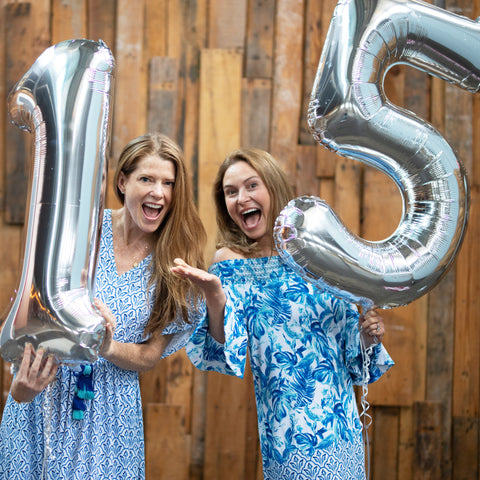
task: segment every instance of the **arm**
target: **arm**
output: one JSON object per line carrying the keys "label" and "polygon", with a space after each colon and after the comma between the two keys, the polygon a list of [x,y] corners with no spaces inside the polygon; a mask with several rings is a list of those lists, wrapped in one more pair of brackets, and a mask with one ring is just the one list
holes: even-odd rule
{"label": "arm", "polygon": [[57,371],[58,365],[54,360],[53,354],[44,359],[44,351],[41,347],[36,353],[31,344],[27,343],[25,346],[24,354],[18,371],[12,383],[10,394],[17,403],[24,402],[30,402],[54,380]]}
{"label": "arm", "polygon": [[146,371],[154,367],[160,359],[163,353],[168,345],[172,335],[153,334],[148,340],[140,344],[130,343],[124,343],[113,340],[113,335],[116,323],[114,316],[104,303],[96,299],[95,304],[106,321],[106,329],[105,338],[99,353],[107,360],[114,364],[118,367],[127,370],[142,371]]}
{"label": "arm", "polygon": [[226,297],[222,287],[221,281],[218,277],[203,270],[192,267],[181,259],[174,259],[176,265],[171,269],[174,273],[190,280],[202,290],[205,296],[209,322],[208,326],[210,334],[220,343],[225,343],[224,324],[224,310],[226,303]]}

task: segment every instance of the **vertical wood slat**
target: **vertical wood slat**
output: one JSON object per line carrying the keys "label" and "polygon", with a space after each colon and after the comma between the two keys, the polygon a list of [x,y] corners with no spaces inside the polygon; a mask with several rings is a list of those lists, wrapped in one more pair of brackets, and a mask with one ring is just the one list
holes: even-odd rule
{"label": "vertical wood slat", "polygon": [[185,430],[185,412],[183,406],[162,404],[150,404],[146,406],[145,419],[146,480],[156,480],[160,479],[183,480],[188,478],[189,470],[190,442]]}
{"label": "vertical wood slat", "polygon": [[266,79],[247,79],[243,78],[242,101],[242,116],[241,145],[244,147],[254,147],[269,151],[269,136],[271,101],[271,81]]}
{"label": "vertical wood slat", "polygon": [[[200,89],[199,160],[199,211],[209,236],[209,246],[207,258],[211,258],[214,250],[213,243],[216,229],[211,192],[212,180],[215,176],[218,167],[227,153],[239,146],[241,125],[241,111],[240,107],[242,88],[241,74],[242,70],[242,56],[234,50],[204,49],[201,56]],[[206,426],[204,472],[205,477],[212,480],[226,478],[243,480],[244,464],[244,449],[246,430],[246,406],[245,397],[248,387],[245,381],[237,378],[229,378],[219,374],[210,374],[207,379],[208,401],[206,407]]]}
{"label": "vertical wood slat", "polygon": [[272,19],[275,15],[275,0],[255,0],[248,2],[247,19],[247,26],[245,52],[245,71],[244,76],[249,79],[256,78],[271,79],[273,75],[274,41],[274,26]]}
{"label": "vertical wood slat", "polygon": [[299,134],[299,120],[301,113],[301,93],[300,89],[302,74],[302,64],[303,0],[277,0],[277,4],[275,20],[275,50],[272,105],[271,138],[270,148],[273,156],[278,160],[286,174],[293,179],[296,174],[296,159]]}
{"label": "vertical wood slat", "polygon": [[88,38],[97,41],[103,40],[113,53],[115,50],[115,42],[116,10],[116,0],[88,0],[87,9],[87,22]]}
{"label": "vertical wood slat", "polygon": [[167,51],[168,46],[169,18],[168,0],[145,0],[145,19],[144,42],[144,48],[147,58],[158,57],[164,57],[168,56]]}
{"label": "vertical wood slat", "polygon": [[[33,138],[30,134],[9,123],[6,138],[5,152],[6,164],[5,197],[5,219],[7,223],[20,224],[24,222],[27,198],[28,176],[32,168],[32,160],[31,155]],[[34,34],[30,28],[33,9],[30,1],[16,4],[6,4],[5,9],[5,23],[11,27],[6,30],[6,63],[9,67],[6,72],[6,93],[8,94],[11,90],[32,65],[36,58],[35,53],[31,48],[34,41]]]}
{"label": "vertical wood slat", "polygon": [[53,44],[66,40],[87,38],[87,0],[52,0],[52,27],[51,40]]}
{"label": "vertical wood slat", "polygon": [[198,150],[199,102],[200,52],[206,46],[207,30],[207,0],[196,0],[195,8],[191,8],[190,0],[168,0],[169,23],[167,42],[167,56],[179,58],[178,100],[177,139],[184,150],[186,160],[193,173],[195,189],[195,197],[198,198]]}
{"label": "vertical wood slat", "polygon": [[215,177],[218,167],[229,152],[240,146],[241,123],[242,61],[242,55],[233,50],[213,49],[204,49],[201,56],[199,132],[199,211],[208,235],[208,243],[206,254],[208,260],[212,258],[214,251],[214,240],[216,229],[215,214],[212,204],[212,181]]}
{"label": "vertical wood slat", "polygon": [[149,88],[148,111],[147,130],[159,132],[164,134],[177,141],[177,109],[178,87],[178,59],[174,58],[160,57],[153,57],[150,59],[149,80]]}
{"label": "vertical wood slat", "polygon": [[371,460],[374,464],[371,464],[371,474],[370,478],[373,480],[400,480],[397,473],[398,467],[398,460],[397,456],[399,433],[400,426],[399,423],[399,408],[385,408],[381,409],[377,408],[375,411],[373,437]]}
{"label": "vertical wood slat", "polygon": [[247,9],[247,0],[216,0],[210,2],[209,17],[209,25],[208,48],[239,49],[243,48],[245,36]]}
{"label": "vertical wood slat", "polygon": [[112,138],[113,163],[111,166],[113,171],[119,155],[126,143],[139,135],[145,133],[146,127],[146,67],[143,56],[143,33],[145,0],[139,0],[132,2],[125,0],[117,0],[117,15],[116,48],[115,52],[116,64],[114,115]]}
{"label": "vertical wood slat", "polygon": [[415,435],[413,474],[413,480],[437,480],[441,477],[442,455],[442,423],[443,411],[441,402],[428,401],[414,403],[414,420],[416,436]]}
{"label": "vertical wood slat", "polygon": [[[478,132],[480,115],[471,112],[470,94],[458,93],[460,99],[451,96],[452,88],[445,94],[445,82],[433,78],[429,92],[432,123],[443,132],[456,148],[472,157],[466,162],[472,188],[472,207],[466,240],[455,267],[428,296],[428,336],[417,330],[426,328],[421,317],[427,309],[423,303],[416,309],[397,312],[383,311],[387,327],[386,344],[396,363],[388,377],[371,386],[369,397],[377,414],[373,425],[389,436],[378,435],[384,442],[388,461],[375,454],[373,470],[378,459],[381,465],[394,465],[392,454],[398,454],[396,472],[386,471],[385,478],[412,479],[413,439],[416,433],[412,419],[411,401],[442,401],[443,415],[442,479],[480,478],[478,463],[478,389],[478,365],[474,348],[478,343],[477,310],[478,274],[473,270],[479,255],[474,239],[478,236],[478,162],[474,162],[480,149]],[[116,89],[116,103],[132,102],[135,118],[139,117],[135,109],[145,104],[147,96],[147,65],[153,55],[179,59],[179,71],[177,95],[178,114],[176,130],[192,168],[197,169],[198,151],[200,50],[206,46],[208,5],[206,0],[195,1],[195,9],[191,0],[143,0],[146,23],[132,21],[129,30],[144,30],[140,41],[142,53],[133,55],[128,73],[144,79],[136,84],[127,81],[121,93]],[[245,54],[241,59],[245,66],[243,88],[247,88],[250,101],[255,101],[252,93],[257,86],[266,100],[268,84],[272,85],[272,64],[285,49],[277,49],[273,40],[289,42],[289,28],[280,33],[265,11],[284,10],[285,1],[249,1]],[[207,431],[210,439],[217,434],[210,423],[205,431],[205,416],[212,392],[207,391],[206,380],[210,375],[194,369],[192,385],[191,437],[188,431],[188,414],[185,410],[185,443],[191,441],[189,480],[204,479],[204,435]],[[24,61],[25,66],[12,81],[16,82],[43,49],[52,43],[52,30],[60,28],[49,24],[51,0],[37,0],[30,5],[34,12],[26,23],[26,34],[16,46],[8,41],[1,51],[14,50],[14,61]],[[88,36],[93,39],[102,38],[113,49],[118,63],[124,64],[121,53],[117,58],[115,39],[133,32],[116,30],[117,19],[122,14],[137,15],[139,10],[133,2],[88,0]],[[21,226],[4,224],[0,229],[0,253],[2,257],[1,306],[6,307],[17,281]],[[317,145],[317,172],[320,194],[333,206],[335,185],[342,177],[335,178],[337,156]],[[404,68],[394,68],[388,74],[386,84],[389,99],[399,106],[412,87],[411,81],[405,86]],[[151,397],[175,400],[188,382],[188,372],[183,373],[181,366],[165,362],[163,375],[186,376],[185,383],[173,381],[172,389],[160,391],[157,383]],[[302,23],[309,29],[308,11],[312,18],[318,18],[317,8],[330,11],[322,16],[321,35],[326,32],[335,0],[317,2],[305,0],[302,7]],[[295,158],[297,188],[318,180],[303,178],[302,171],[310,170],[310,150],[296,145],[296,140],[288,145]],[[472,18],[479,9],[479,0],[447,1],[447,8]],[[302,40],[301,75],[295,88],[301,98],[308,88],[307,71],[308,46]],[[269,107],[263,106],[256,120],[265,131],[271,119],[279,119],[271,113],[278,98],[278,90]],[[373,197],[381,198],[380,206],[388,203],[394,209],[399,193],[380,187]],[[245,462],[244,480],[252,473],[255,452],[240,444]],[[377,226],[372,223],[361,233],[384,239],[383,230],[392,233],[387,222]],[[15,128],[7,123],[4,109],[0,138],[2,148]],[[4,39],[18,34],[16,24],[7,21]],[[9,365],[2,362],[4,394],[9,384]],[[252,416],[247,413],[246,442],[255,428]],[[389,425],[397,425],[398,438],[390,443]],[[453,457],[452,475],[444,468],[448,455]],[[4,14],[6,5],[23,5],[27,2],[0,1]],[[242,121],[253,111],[242,102]],[[365,175],[370,189],[377,185],[366,170]],[[303,106],[299,106],[296,123],[302,125]],[[308,132],[299,132],[301,141],[309,142]],[[451,396],[455,396],[455,417],[451,410]],[[255,61],[255,43],[258,39],[257,50],[262,59]],[[306,32],[311,43],[316,41],[315,34]],[[405,407],[390,409],[395,400]],[[2,83],[0,90],[2,98],[6,93],[6,86]],[[266,140],[269,144],[274,131],[273,126]],[[9,75],[10,63],[6,62],[5,75]],[[414,111],[418,106],[410,92]],[[101,21],[99,15],[105,15],[111,20]],[[125,74],[117,72],[117,83]],[[446,116],[450,127],[442,127]],[[227,14],[224,29],[231,22]],[[478,113],[478,99],[472,99]],[[20,138],[28,138],[28,134],[19,132]],[[365,219],[371,216],[363,206]],[[257,480],[261,478],[261,468],[257,469]],[[117,118],[128,119],[123,111]],[[226,152],[215,152],[221,159]],[[242,145],[246,129],[242,127]],[[120,147],[131,135],[125,135]],[[396,400],[394,392],[402,395]],[[295,14],[287,21],[295,21]],[[140,124],[133,119],[131,125]],[[135,66],[141,64],[142,72]],[[263,132],[258,138],[265,139]],[[300,30],[294,34],[301,37]]]}

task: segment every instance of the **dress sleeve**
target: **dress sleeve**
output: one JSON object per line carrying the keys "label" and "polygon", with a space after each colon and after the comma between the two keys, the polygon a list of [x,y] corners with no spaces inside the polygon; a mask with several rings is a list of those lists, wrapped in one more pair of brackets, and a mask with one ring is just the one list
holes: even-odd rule
{"label": "dress sleeve", "polygon": [[198,325],[205,316],[206,308],[204,302],[201,302],[196,309],[191,306],[189,313],[189,323],[179,316],[177,317],[176,321],[167,326],[162,332],[162,335],[172,335],[172,337],[161,357],[164,358],[176,352],[186,346],[190,338]]}
{"label": "dress sleeve", "polygon": [[381,343],[374,346],[366,351],[361,348],[360,332],[358,326],[358,313],[353,306],[349,306],[346,310],[346,363],[354,384],[359,385],[364,384],[366,379],[369,384],[377,380],[395,364],[385,348]]}
{"label": "dress sleeve", "polygon": [[211,336],[208,330],[208,316],[206,313],[192,336],[186,348],[187,354],[194,365],[201,370],[207,370],[240,377],[244,376],[247,352],[247,334],[241,301],[236,301],[231,288],[223,286],[226,294],[227,300],[225,308],[224,321],[225,336],[226,340],[224,344],[220,343]]}

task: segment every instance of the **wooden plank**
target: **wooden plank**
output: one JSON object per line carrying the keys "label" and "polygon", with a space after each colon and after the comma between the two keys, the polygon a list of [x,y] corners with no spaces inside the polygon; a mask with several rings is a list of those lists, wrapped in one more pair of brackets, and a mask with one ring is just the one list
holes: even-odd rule
{"label": "wooden plank", "polygon": [[115,40],[116,8],[116,0],[88,0],[87,11],[87,18],[88,38],[97,41],[102,40],[109,47],[112,52],[115,52]]}
{"label": "wooden plank", "polygon": [[270,113],[271,109],[271,95],[272,89],[270,80],[262,79],[244,79],[242,83],[242,123],[241,144],[245,147],[256,147],[268,151],[269,147]]}
{"label": "wooden plank", "polygon": [[454,339],[454,335],[446,332],[454,332],[455,288],[455,271],[450,271],[447,276],[429,293],[428,318],[427,353],[426,378],[426,400],[442,402],[443,410],[442,418],[443,422],[442,433],[443,437],[441,447],[442,452],[441,459],[441,474],[438,479],[451,479],[451,424],[452,407]]}
{"label": "wooden plank", "polygon": [[410,315],[406,307],[396,309],[379,311],[384,318],[386,332],[383,341],[385,347],[396,363],[393,367],[376,382],[369,386],[369,400],[372,405],[376,405],[407,406],[412,405],[414,397],[414,371],[417,365],[415,357],[415,329],[405,321]]}
{"label": "wooden plank", "polygon": [[244,480],[246,431],[247,419],[246,395],[250,392],[247,382],[243,379],[227,376],[213,372],[208,372],[207,427],[205,441],[205,455],[204,476],[210,480],[222,480],[227,478],[231,480]]}
{"label": "wooden plank", "polygon": [[[307,114],[311,98],[313,86],[317,71],[326,33],[329,26],[332,12],[336,3],[330,0],[325,2],[320,2],[312,0],[306,0],[304,17],[305,21],[305,33],[303,58],[304,58],[303,68],[302,99],[302,115],[300,116],[299,133],[299,140],[300,144],[314,145],[315,141],[308,126],[307,119]],[[326,11],[326,6],[331,7],[331,12]]]}
{"label": "wooden plank", "polygon": [[275,15],[275,0],[256,0],[248,2],[247,13],[247,29],[245,43],[245,77],[249,79],[258,78],[271,79],[273,75],[274,37],[274,31],[272,19]]}
{"label": "wooden plank", "polygon": [[452,479],[457,480],[477,480],[480,476],[480,454],[480,419],[471,417],[457,417],[453,416],[453,447],[452,454],[453,458],[452,465]]}
{"label": "wooden plank", "polygon": [[247,8],[247,0],[214,0],[210,2],[209,17],[209,24],[208,47],[211,48],[242,49],[244,45],[246,24]]}
{"label": "wooden plank", "polygon": [[195,196],[198,199],[198,150],[199,104],[200,50],[206,46],[207,30],[207,19],[208,15],[207,0],[197,0],[193,9],[190,0],[169,0],[168,7],[169,14],[167,48],[167,56],[179,58],[178,100],[177,141],[183,147],[187,163],[191,169],[194,180]]}
{"label": "wooden plank", "polygon": [[360,201],[361,179],[363,167],[360,162],[348,159],[343,157],[339,157],[335,166],[335,194],[333,207],[335,211],[347,228],[356,234],[360,234],[360,222],[361,218],[360,211]]}
{"label": "wooden plank", "polygon": [[399,431],[398,454],[398,478],[402,480],[412,480],[413,470],[414,444],[413,411],[413,407],[400,407],[399,422]]}
{"label": "wooden plank", "polygon": [[322,145],[318,145],[316,149],[316,154],[317,158],[316,163],[316,175],[321,178],[333,178],[335,175],[337,161],[339,161],[341,157],[335,153],[329,150]]}
{"label": "wooden plank", "polygon": [[334,204],[335,190],[335,184],[334,179],[328,178],[320,178],[319,194],[318,192],[319,197],[331,206]]}
{"label": "wooden plank", "polygon": [[216,231],[216,225],[214,208],[212,202],[212,181],[215,177],[218,167],[229,152],[240,146],[241,114],[241,100],[242,84],[241,80],[242,64],[242,56],[234,50],[212,49],[204,49],[201,58],[199,137],[199,211],[208,235],[208,243],[206,251],[206,259],[212,258],[214,251],[214,239]]}
{"label": "wooden plank", "polygon": [[[246,422],[245,443],[244,447],[245,451],[244,469],[244,479],[255,479],[260,466],[260,471],[263,473],[261,452],[260,447],[258,429],[258,422],[253,377],[250,367],[248,366],[245,373],[244,380],[246,383],[245,400],[246,406]],[[261,478],[263,480],[263,474]]]}
{"label": "wooden plank", "polygon": [[52,45],[65,40],[87,38],[87,5],[86,0],[52,0]]}
{"label": "wooden plank", "polygon": [[304,195],[313,195],[317,197],[320,186],[320,181],[316,175],[317,161],[317,153],[318,147],[315,145],[299,145],[298,151],[296,184],[295,188],[297,196]]}
{"label": "wooden plank", "polygon": [[146,480],[184,480],[189,478],[189,449],[190,443],[185,431],[184,406],[160,404],[150,404],[146,406],[145,419]]}
{"label": "wooden plank", "polygon": [[397,455],[399,431],[399,417],[400,409],[396,408],[376,408],[375,412],[372,451],[371,476],[371,480],[397,480],[398,460]]}
{"label": "wooden plank", "polygon": [[446,110],[447,114],[445,124],[447,139],[451,139],[458,152],[458,156],[465,163],[469,176],[471,186],[469,223],[462,247],[456,261],[455,339],[455,346],[453,392],[453,415],[459,417],[476,417],[480,416],[480,358],[480,352],[478,346],[480,342],[480,329],[478,325],[478,309],[480,305],[480,299],[478,293],[480,289],[480,278],[478,274],[478,266],[480,262],[480,249],[478,239],[480,228],[479,214],[480,210],[480,196],[479,192],[480,178],[480,171],[473,161],[472,150],[472,142],[473,100],[471,95],[458,89],[454,89],[447,84]]}
{"label": "wooden plank", "polygon": [[144,0],[139,0],[132,2],[125,0],[117,0],[116,62],[116,77],[112,144],[113,150],[113,161],[112,170],[114,169],[119,155],[126,143],[146,131],[146,65],[143,53]]}
{"label": "wooden plank", "polygon": [[442,403],[433,401],[426,401],[424,402],[415,402],[413,407],[415,435],[413,474],[413,480],[437,480],[441,478],[442,452],[442,436],[441,432],[443,423],[442,416]]}
{"label": "wooden plank", "polygon": [[178,81],[178,59],[174,58],[160,57],[153,57],[150,59],[149,80],[149,89],[147,129],[150,131],[155,131],[163,133],[173,139],[177,139],[177,115]]}
{"label": "wooden plank", "polygon": [[297,147],[299,135],[299,118],[302,113],[301,108],[302,73],[303,69],[302,60],[303,14],[304,0],[277,0],[275,23],[275,48],[271,131],[271,153],[277,159],[288,176],[293,179],[296,174],[296,165]]}
{"label": "wooden plank", "polygon": [[168,4],[168,0],[145,0],[145,30],[144,34],[145,42],[145,46],[144,46],[147,58],[156,57],[163,57],[167,56],[167,42],[169,26]]}
{"label": "wooden plank", "polygon": [[204,480],[203,472],[205,452],[206,419],[207,403],[207,373],[194,368],[193,372],[192,389],[192,401],[191,444],[190,469],[190,476],[189,480]]}
{"label": "wooden plank", "polygon": [[[29,174],[33,160],[32,155],[32,136],[10,123],[7,131],[5,152],[6,158],[5,199],[5,222],[16,224],[22,224],[24,220],[28,191]],[[5,8],[5,21],[11,28],[7,28],[5,42],[5,56],[8,67],[6,71],[6,89],[7,95],[15,85],[28,70],[34,62],[36,57],[35,52],[31,49],[34,39],[34,33],[31,28],[32,18],[32,7],[30,2],[14,4],[8,4]]]}
{"label": "wooden plank", "polygon": [[[454,335],[446,332],[454,332],[455,304],[455,271],[453,268],[430,293],[429,292],[426,379],[426,400],[437,400],[443,403],[443,413],[441,471],[440,480],[448,480],[452,479],[452,411],[453,377]],[[430,121],[437,130],[444,133],[445,113],[445,82],[437,78],[432,78],[430,83],[431,113]]]}
{"label": "wooden plank", "polygon": [[[7,95],[5,82],[6,76],[6,58],[5,56],[6,50],[3,43],[6,37],[5,20],[5,8],[2,1],[0,4],[1,11],[0,20],[0,38],[2,41],[0,51],[0,98],[3,101],[0,101],[0,144],[3,150],[5,143],[5,133],[7,121],[7,108],[5,100]],[[0,208],[3,210],[5,198],[5,180],[4,175],[0,175]]]}

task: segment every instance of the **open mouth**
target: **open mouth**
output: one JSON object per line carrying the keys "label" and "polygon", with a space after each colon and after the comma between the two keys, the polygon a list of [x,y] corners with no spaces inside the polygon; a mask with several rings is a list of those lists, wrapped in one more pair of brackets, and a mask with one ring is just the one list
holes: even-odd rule
{"label": "open mouth", "polygon": [[148,220],[155,221],[159,217],[163,207],[160,205],[153,204],[149,203],[144,203],[142,207],[144,214]]}
{"label": "open mouth", "polygon": [[250,209],[242,213],[242,217],[244,225],[248,228],[253,228],[258,225],[259,222],[261,217],[261,211],[258,209]]}

